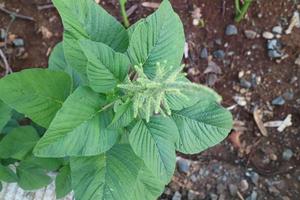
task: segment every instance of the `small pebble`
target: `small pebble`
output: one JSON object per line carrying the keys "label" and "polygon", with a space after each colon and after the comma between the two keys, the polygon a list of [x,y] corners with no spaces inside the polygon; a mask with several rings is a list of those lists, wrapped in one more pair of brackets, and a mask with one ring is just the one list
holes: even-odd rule
{"label": "small pebble", "polygon": [[193,191],[194,190],[189,190],[188,193],[188,200],[197,200],[197,192]]}
{"label": "small pebble", "polygon": [[224,192],[226,189],[225,185],[223,183],[219,183],[217,186],[217,192],[219,195],[223,193],[224,193]]}
{"label": "small pebble", "polygon": [[236,26],[231,24],[232,25],[228,25],[226,28],[225,33],[227,36],[237,35],[238,34],[238,30]]}
{"label": "small pebble", "polygon": [[277,39],[271,39],[273,40],[268,40],[267,47],[268,50],[279,50],[283,47],[282,46],[281,42]]}
{"label": "small pebble", "polygon": [[257,36],[257,32],[256,32],[252,30],[245,30],[245,32],[244,33],[247,39],[255,39]]}
{"label": "small pebble", "polygon": [[251,82],[248,81],[242,78],[241,80],[240,78],[240,83],[241,87],[248,89],[250,89],[252,85]]}
{"label": "small pebble", "polygon": [[228,188],[231,196],[236,196],[237,195],[238,187],[236,185],[230,184]]}
{"label": "small pebble", "polygon": [[210,195],[210,200],[217,200],[218,199],[218,195],[214,194],[215,193],[210,193],[209,197]]}
{"label": "small pebble", "polygon": [[293,155],[293,151],[290,149],[284,149],[283,153],[282,154],[282,158],[287,161],[291,159]]}
{"label": "small pebble", "polygon": [[5,40],[6,36],[6,32],[5,29],[0,29],[0,38],[1,40]]}
{"label": "small pebble", "polygon": [[188,173],[189,171],[190,165],[190,161],[182,158],[179,158],[177,161],[178,170],[183,173]]}
{"label": "small pebble", "polygon": [[240,183],[240,188],[242,192],[244,192],[248,190],[249,186],[248,182],[246,181],[248,180],[243,179]]}
{"label": "small pebble", "polygon": [[257,186],[258,185],[259,177],[258,173],[254,172],[251,172],[250,176],[252,183],[256,185]]}
{"label": "small pebble", "polygon": [[280,194],[280,192],[275,186],[271,185],[268,187],[269,194],[270,193],[276,196]]}
{"label": "small pebble", "polygon": [[172,200],[181,200],[182,196],[178,191],[176,191],[172,198]]}
{"label": "small pebble", "polygon": [[219,38],[215,40],[215,43],[218,45],[222,45],[222,39]]}
{"label": "small pebble", "polygon": [[274,34],[270,32],[266,31],[262,33],[264,34],[262,35],[263,37],[264,38],[269,40],[274,38]]}
{"label": "small pebble", "polygon": [[225,55],[225,52],[222,50],[218,50],[213,52],[213,56],[218,59],[224,59]]}
{"label": "small pebble", "polygon": [[282,95],[284,99],[290,101],[288,100],[293,100],[294,96],[294,93],[291,91],[287,91]]}
{"label": "small pebble", "polygon": [[281,96],[278,97],[272,100],[272,105],[281,106],[285,104],[285,99]]}
{"label": "small pebble", "polygon": [[251,195],[246,198],[246,200],[257,200],[257,197],[258,195],[256,191],[252,191]]}
{"label": "small pebble", "polygon": [[209,58],[208,57],[208,52],[207,48],[203,48],[200,53],[200,58],[205,59]]}
{"label": "small pebble", "polygon": [[268,55],[271,59],[276,58],[280,58],[284,55],[283,54],[277,51],[273,50],[269,50],[268,53]]}
{"label": "small pebble", "polygon": [[283,29],[282,26],[275,26],[274,28],[273,26],[272,32],[276,34],[282,34],[283,33]]}
{"label": "small pebble", "polygon": [[15,39],[13,41],[13,45],[17,47],[20,47],[24,46],[24,40],[20,38]]}

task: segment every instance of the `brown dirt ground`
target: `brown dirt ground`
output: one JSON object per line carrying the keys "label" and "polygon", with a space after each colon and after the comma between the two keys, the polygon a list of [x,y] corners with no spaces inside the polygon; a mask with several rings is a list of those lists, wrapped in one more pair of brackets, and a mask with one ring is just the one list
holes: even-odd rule
{"label": "brown dirt ground", "polygon": [[[292,1],[284,0],[268,1],[264,0],[256,1],[249,11],[248,18],[237,25],[239,32],[238,36],[225,36],[224,31],[227,24],[236,24],[233,20],[234,9],[232,0],[171,0],[172,4],[181,17],[185,27],[186,39],[189,45],[189,58],[185,60],[189,77],[193,82],[205,83],[208,77],[203,73],[207,66],[207,61],[199,59],[200,49],[207,47],[210,53],[218,49],[222,49],[226,52],[235,51],[233,56],[227,56],[222,60],[214,60],[222,69],[223,73],[219,76],[215,88],[224,98],[223,104],[229,107],[235,103],[232,97],[236,94],[240,95],[238,73],[243,70],[249,75],[254,73],[262,78],[261,84],[245,92],[249,98],[247,107],[238,106],[232,111],[235,119],[245,122],[245,130],[241,136],[241,140],[243,144],[241,149],[234,149],[228,139],[217,146],[203,153],[191,156],[185,155],[183,156],[194,161],[188,174],[176,173],[170,186],[171,194],[165,194],[160,198],[171,199],[173,193],[178,190],[183,194],[183,199],[187,199],[187,193],[190,189],[200,192],[204,192],[204,199],[209,199],[208,194],[212,192],[216,193],[217,182],[213,176],[208,176],[201,181],[191,182],[190,175],[201,168],[209,170],[216,162],[229,174],[239,174],[240,178],[231,178],[223,184],[233,183],[239,184],[240,179],[248,169],[253,168],[261,177],[261,184],[257,186],[252,185],[249,187],[258,191],[258,199],[283,199],[287,197],[297,200],[300,195],[299,177],[300,173],[300,135],[300,105],[296,100],[300,98],[299,79],[291,83],[293,77],[300,77],[300,67],[294,64],[296,58],[300,53],[300,29],[295,29],[291,35],[284,35],[281,39],[289,57],[278,63],[269,59],[266,50],[266,40],[262,38],[250,40],[243,35],[244,30],[251,29],[260,33],[266,30],[270,30],[279,23],[284,23],[285,19],[289,19],[296,8],[296,4]],[[56,43],[62,39],[62,26],[58,14],[54,8],[38,11],[37,5],[47,3],[47,0],[0,0],[0,3],[5,3],[5,8],[33,17],[35,22],[17,19],[13,23],[9,32],[25,40],[25,53],[20,53],[20,49],[9,46],[6,52],[10,64],[14,71],[35,67],[47,67],[47,61],[49,53]],[[252,111],[255,106],[267,112],[264,116],[263,121],[284,119],[288,114],[292,114],[293,125],[281,133],[272,128],[268,128],[269,137],[262,137],[253,119]],[[130,18],[131,23],[151,13],[153,9],[141,7],[139,0],[128,0],[128,8],[137,3],[137,8]],[[293,100],[288,101],[282,106],[271,106],[268,102],[287,91],[291,91],[295,94]],[[205,24],[204,29],[192,25],[192,12],[195,6],[200,7]],[[120,19],[117,0],[102,0],[101,4],[113,15]],[[270,192],[267,181],[275,181],[276,176],[279,181],[284,182],[284,187],[275,187],[280,191],[280,195]],[[292,159],[288,161],[283,161],[281,155],[284,148],[291,148],[294,153]],[[6,28],[10,20],[9,15],[0,12],[0,28]],[[52,38],[45,38],[37,31],[43,26],[53,33]],[[277,155],[278,159],[270,162],[264,162],[270,153]],[[251,189],[240,194],[245,197],[251,193]],[[236,199],[229,196],[228,192],[224,192],[225,199]],[[217,38],[222,40],[222,46],[214,42]],[[251,55],[248,55],[247,51],[251,51]],[[257,16],[262,13],[262,18]],[[227,43],[228,47],[223,46]]]}

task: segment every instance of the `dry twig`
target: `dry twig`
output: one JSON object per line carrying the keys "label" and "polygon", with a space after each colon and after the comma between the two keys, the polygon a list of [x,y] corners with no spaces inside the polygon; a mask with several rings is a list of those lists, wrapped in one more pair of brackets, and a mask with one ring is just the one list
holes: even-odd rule
{"label": "dry twig", "polygon": [[9,65],[6,57],[4,53],[0,47],[0,56],[2,59],[4,63],[5,67],[5,75],[6,75],[13,72]]}
{"label": "dry twig", "polygon": [[2,4],[0,4],[0,11],[4,12],[4,13],[8,14],[13,17],[22,19],[31,21],[35,21],[32,17],[19,14],[12,11],[10,11],[3,7],[5,6]]}

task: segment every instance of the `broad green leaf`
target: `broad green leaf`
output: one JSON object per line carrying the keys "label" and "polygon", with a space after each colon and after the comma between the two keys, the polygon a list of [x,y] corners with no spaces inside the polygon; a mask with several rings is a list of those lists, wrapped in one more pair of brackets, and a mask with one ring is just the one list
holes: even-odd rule
{"label": "broad green leaf", "polygon": [[60,42],[54,48],[49,58],[49,64],[48,68],[51,70],[56,71],[63,71],[69,74],[73,81],[73,87],[74,89],[78,87],[79,85],[83,85],[84,84],[84,80],[81,79],[80,74],[73,69],[73,68],[68,65],[65,59],[63,48],[63,44],[64,43]]}
{"label": "broad green leaf", "polygon": [[46,186],[52,182],[50,181],[52,181],[50,177],[46,175],[46,171],[43,169],[30,162],[22,161],[18,167],[17,165],[18,184],[22,189],[27,190],[34,190],[39,189]]}
{"label": "broad green leaf", "polygon": [[117,85],[117,84],[122,82],[125,78],[128,72],[130,63],[129,59],[123,54],[116,52],[111,48],[103,43],[95,42],[86,39],[84,40],[80,40],[80,45],[88,60],[87,69],[87,74],[89,82],[90,87],[95,91],[100,93],[104,93],[112,91]]}
{"label": "broad green leaf", "polygon": [[155,177],[148,168],[145,167],[145,164],[140,170],[138,176],[135,188],[133,199],[139,200],[143,199],[148,200],[153,200],[157,199],[164,190],[164,188],[165,184],[160,180],[160,178]]}
{"label": "broad green leaf", "polygon": [[54,5],[58,10],[62,19],[64,27],[64,49],[65,55],[67,62],[70,66],[75,68],[81,75],[86,76],[86,68],[87,60],[84,54],[79,45],[78,40],[83,39],[89,39],[96,42],[100,42],[105,44],[111,47],[116,51],[121,52],[125,52],[128,46],[128,37],[127,33],[125,29],[115,18],[110,15],[101,7],[92,0],[53,0]]}
{"label": "broad green leaf", "polygon": [[131,38],[131,37],[135,29],[139,24],[144,22],[145,19],[141,19],[139,20],[128,28],[127,31],[129,39],[130,42]]}
{"label": "broad green leaf", "polygon": [[0,134],[1,132],[4,127],[8,122],[10,119],[12,115],[12,109],[0,100]]}
{"label": "broad green leaf", "polygon": [[64,197],[71,192],[72,188],[71,183],[71,176],[70,167],[71,166],[67,165],[63,167],[62,167],[59,172],[57,176],[56,175],[55,184],[56,198],[62,198]]}
{"label": "broad green leaf", "polygon": [[126,102],[120,105],[116,108],[114,117],[110,125],[109,124],[109,128],[114,128],[116,129],[128,126],[133,120],[134,119],[133,112],[132,104],[131,100],[127,100]]}
{"label": "broad green leaf", "polygon": [[77,156],[89,156],[101,154],[111,148],[117,140],[119,136],[118,130],[110,130],[106,128],[112,120],[112,112],[104,111],[106,112],[101,112],[102,108],[106,102],[103,96],[94,92],[89,87],[79,87],[69,97],[64,103],[62,109],[58,111],[58,112],[44,136],[43,136],[34,149],[34,154],[39,157],[54,157]]}
{"label": "broad green leaf", "polygon": [[71,160],[71,167],[72,185],[75,192],[75,198],[83,200],[132,200],[131,197],[135,188],[134,186],[137,180],[137,177],[142,163],[140,159],[136,157],[129,144],[118,144],[105,153],[97,156],[73,158]]}
{"label": "broad green leaf", "polygon": [[4,166],[0,164],[0,181],[3,181],[9,183],[15,182],[17,181],[17,177],[15,173],[8,167]]}
{"label": "broad green leaf", "polygon": [[29,126],[23,126],[14,129],[8,134],[6,135],[0,143],[0,158],[5,158],[3,159],[12,158],[20,160],[21,160],[32,150],[39,139],[39,137],[36,131],[33,127]]}
{"label": "broad green leaf", "polygon": [[183,55],[184,44],[185,40],[184,35],[183,26],[178,16],[173,10],[169,1],[166,0],[161,3],[161,5],[158,10],[153,14],[146,18],[143,22],[138,24],[135,28],[131,36],[129,47],[127,53],[130,59],[132,64],[137,65],[142,64],[145,72],[150,78],[154,77],[156,69],[156,62],[163,62],[166,60],[169,66],[178,66],[179,68]]}
{"label": "broad green leaf", "polygon": [[26,158],[26,163],[31,163],[40,168],[49,171],[55,171],[60,168],[60,167],[63,163],[63,159],[51,158],[42,158],[36,157],[32,155],[31,156]]}
{"label": "broad green leaf", "polygon": [[175,147],[175,143],[178,138],[178,131],[175,123],[171,119],[157,116],[151,118],[149,123],[147,123],[143,120],[139,121],[134,127],[131,131],[129,138],[130,143],[135,153],[143,160],[145,164],[153,174],[157,177],[161,177],[164,182],[168,182],[174,173],[176,160]]}
{"label": "broad green leaf", "polygon": [[20,72],[14,73],[5,77],[0,80],[0,99],[12,108],[19,112],[24,114],[41,126],[47,128],[58,110],[60,109],[63,103],[66,98],[70,93],[71,89],[71,80],[69,76],[64,72],[52,71],[44,69],[28,69]]}
{"label": "broad green leaf", "polygon": [[173,119],[177,125],[179,132],[179,139],[176,144],[177,150],[183,153],[190,154],[198,153],[221,142],[225,138],[226,138],[232,127],[232,117],[229,111],[222,107],[217,103],[208,99],[204,99],[192,106],[178,111],[173,111],[172,116]]}

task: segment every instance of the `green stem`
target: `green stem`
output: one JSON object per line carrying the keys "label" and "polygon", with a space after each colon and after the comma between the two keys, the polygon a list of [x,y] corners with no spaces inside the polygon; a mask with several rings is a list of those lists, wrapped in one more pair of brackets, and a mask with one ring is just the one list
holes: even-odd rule
{"label": "green stem", "polygon": [[252,2],[252,0],[246,0],[244,4],[243,4],[241,8],[240,7],[239,0],[235,0],[236,9],[238,12],[236,14],[235,20],[236,22],[240,22],[243,19],[247,12]]}
{"label": "green stem", "polygon": [[127,3],[123,2],[120,1],[121,12],[123,20],[125,27],[127,27],[127,29],[130,25],[126,11],[125,4]]}

